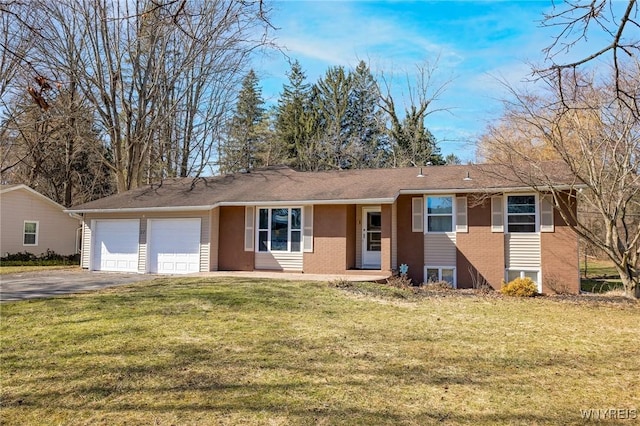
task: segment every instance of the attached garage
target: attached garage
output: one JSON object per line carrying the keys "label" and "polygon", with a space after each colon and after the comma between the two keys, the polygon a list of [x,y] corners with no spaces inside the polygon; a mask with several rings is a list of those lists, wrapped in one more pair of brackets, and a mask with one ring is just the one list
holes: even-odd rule
{"label": "attached garage", "polygon": [[148,271],[153,273],[168,274],[182,274],[200,272],[200,264],[201,218],[189,218],[187,219],[152,219],[148,221]]}
{"label": "attached garage", "polygon": [[138,260],[139,236],[140,220],[96,220],[93,224],[92,262],[91,269],[101,271],[134,272],[138,272]]}

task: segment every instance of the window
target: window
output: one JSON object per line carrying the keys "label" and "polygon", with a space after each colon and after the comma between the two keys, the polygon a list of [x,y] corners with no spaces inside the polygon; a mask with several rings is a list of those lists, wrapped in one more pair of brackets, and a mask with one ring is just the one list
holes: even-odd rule
{"label": "window", "polygon": [[301,208],[260,208],[258,215],[258,251],[262,252],[275,251],[301,252],[302,230],[302,217]]}
{"label": "window", "polygon": [[455,267],[426,267],[425,280],[428,283],[432,283],[444,281],[448,283],[455,288]]}
{"label": "window", "polygon": [[427,197],[427,232],[453,232],[453,197],[449,196],[439,196],[435,197]]}
{"label": "window", "polygon": [[534,195],[519,195],[515,196],[507,196],[507,232],[514,233],[536,232],[536,203]]}
{"label": "window", "polygon": [[25,221],[23,231],[23,245],[28,246],[34,246],[38,244],[38,221]]}

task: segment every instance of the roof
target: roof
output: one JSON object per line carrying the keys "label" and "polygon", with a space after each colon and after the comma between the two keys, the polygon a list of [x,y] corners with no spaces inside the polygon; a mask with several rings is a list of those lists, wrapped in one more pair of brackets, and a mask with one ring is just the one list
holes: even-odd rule
{"label": "roof", "polygon": [[[204,210],[223,205],[272,204],[318,204],[361,203],[392,203],[401,193],[458,193],[516,191],[531,190],[530,186],[524,184],[522,179],[508,172],[508,168],[492,165],[450,165],[446,166],[425,166],[421,168],[368,169],[310,172],[298,172],[286,167],[274,167],[223,176],[167,179],[160,183],[139,188],[73,207],[68,212],[95,212],[108,210],[131,211],[160,210]],[[575,177],[558,167],[554,166],[546,168],[552,171],[554,182],[569,187],[575,183]],[[540,184],[546,180],[539,178]]]}

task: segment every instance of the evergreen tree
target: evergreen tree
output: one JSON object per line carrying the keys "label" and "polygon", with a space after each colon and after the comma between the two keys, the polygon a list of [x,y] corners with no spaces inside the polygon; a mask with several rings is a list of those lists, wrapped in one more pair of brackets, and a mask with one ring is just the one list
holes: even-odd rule
{"label": "evergreen tree", "polygon": [[347,121],[348,132],[353,154],[354,166],[358,168],[375,168],[383,165],[388,154],[385,142],[383,127],[384,120],[382,112],[379,108],[380,92],[378,85],[365,61],[360,61],[352,75],[353,82]]}
{"label": "evergreen tree", "polygon": [[318,81],[317,85],[319,94],[318,105],[322,123],[320,139],[323,144],[323,150],[326,168],[350,168],[352,163],[350,156],[348,116],[350,108],[353,107],[351,100],[353,81],[351,73],[346,73],[344,67],[336,66],[328,69],[324,77]]}
{"label": "evergreen tree", "polygon": [[313,155],[315,150],[312,144],[313,134],[317,121],[313,115],[311,106],[314,96],[309,84],[305,82],[306,76],[297,60],[291,64],[291,70],[287,75],[289,79],[289,84],[284,85],[282,94],[278,102],[275,127],[278,138],[284,146],[284,150],[289,164],[297,170],[313,170]]}
{"label": "evergreen tree", "polygon": [[235,113],[230,122],[226,141],[223,147],[219,170],[223,173],[232,173],[240,171],[248,171],[261,165],[258,159],[263,148],[264,142],[264,128],[262,124],[265,110],[258,78],[253,70],[250,70],[247,76],[243,79],[241,89],[238,96]]}

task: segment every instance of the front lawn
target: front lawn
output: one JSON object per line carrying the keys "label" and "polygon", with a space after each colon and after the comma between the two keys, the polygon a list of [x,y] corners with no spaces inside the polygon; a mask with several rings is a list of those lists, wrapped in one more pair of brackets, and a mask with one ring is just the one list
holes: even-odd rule
{"label": "front lawn", "polygon": [[0,275],[13,274],[17,273],[38,272],[45,272],[51,270],[81,270],[80,265],[52,265],[48,266],[34,265],[6,266],[5,266],[0,263]]}
{"label": "front lawn", "polygon": [[323,283],[270,281],[253,279],[168,278],[81,295],[2,304],[0,331],[2,424],[156,424],[160,425],[205,424],[487,424],[585,424],[580,410],[640,410],[640,303],[591,302],[589,298],[545,298],[521,299],[450,292],[415,299],[399,290],[376,293],[368,286],[340,289]]}

